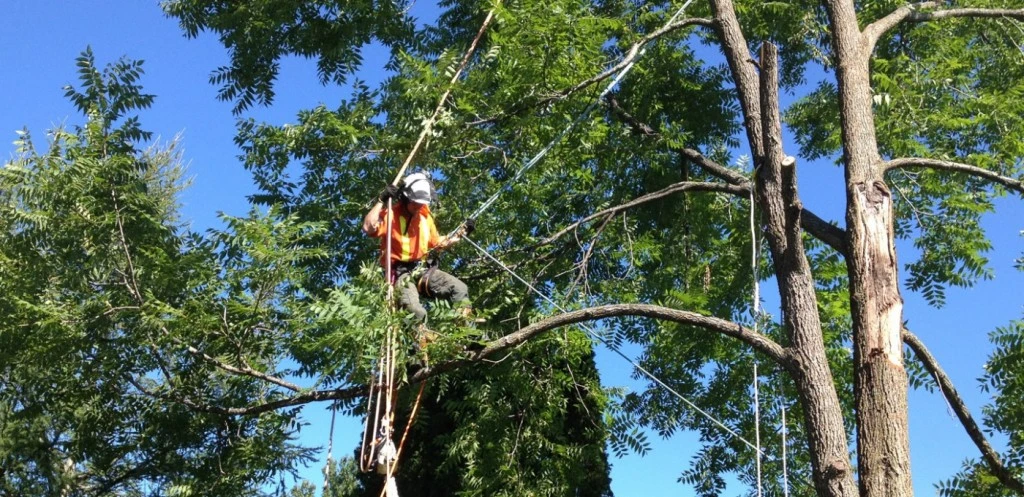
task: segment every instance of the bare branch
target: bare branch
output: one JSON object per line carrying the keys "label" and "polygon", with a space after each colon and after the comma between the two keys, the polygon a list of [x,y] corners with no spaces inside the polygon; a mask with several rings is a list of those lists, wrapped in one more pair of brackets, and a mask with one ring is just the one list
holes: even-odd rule
{"label": "bare branch", "polygon": [[785,367],[789,365],[788,355],[785,349],[770,338],[733,322],[686,311],[648,304],[611,304],[572,311],[544,319],[489,343],[481,350],[472,354],[469,358],[446,362],[417,373],[411,380],[418,381],[423,376],[453,369],[471,362],[477,362],[492,354],[518,346],[541,333],[564,326],[613,317],[630,316],[637,316],[669,321],[698,327],[739,339]]}
{"label": "bare branch", "polygon": [[885,162],[885,171],[897,169],[919,167],[958,172],[986,179],[1024,195],[1024,181],[1004,176],[992,171],[971,165],[943,160],[923,158],[900,158]]}
{"label": "bare branch", "polygon": [[970,437],[981,452],[992,474],[996,476],[1003,485],[1013,490],[1019,494],[1024,495],[1024,482],[1014,476],[1012,472],[1004,465],[996,452],[986,439],[980,428],[974,420],[965,403],[958,393],[951,380],[919,338],[905,327],[902,331],[902,339],[914,352],[917,358],[921,361],[937,382],[943,394],[951,406]]}
{"label": "bare branch", "polygon": [[1024,21],[1024,9],[957,8],[929,11],[923,11],[938,6],[940,2],[932,1],[927,1],[904,5],[886,16],[868,25],[863,31],[863,35],[868,45],[866,53],[870,55],[881,36],[902,22],[925,22],[949,18],[1010,18]]}
{"label": "bare branch", "polygon": [[678,182],[660,190],[643,195],[625,203],[597,212],[567,226],[558,232],[538,242],[530,247],[531,249],[550,244],[579,226],[595,219],[616,214],[639,205],[679,192],[693,191],[698,192],[719,192],[743,196],[749,190],[744,187],[726,184],[702,182]]}

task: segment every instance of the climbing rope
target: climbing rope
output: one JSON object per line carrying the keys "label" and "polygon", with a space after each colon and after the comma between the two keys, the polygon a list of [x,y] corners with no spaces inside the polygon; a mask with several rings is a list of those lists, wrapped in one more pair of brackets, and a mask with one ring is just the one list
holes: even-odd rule
{"label": "climbing rope", "polygon": [[788,430],[786,422],[786,411],[784,399],[780,400],[781,406],[782,441],[782,470],[784,497],[789,497],[789,489],[787,463],[787,434]]}
{"label": "climbing rope", "polygon": [[479,42],[487,28],[494,18],[495,11],[500,4],[499,0],[494,8],[490,10],[480,27],[476,35],[463,57],[458,68],[453,75],[431,116],[424,124],[420,134],[412,149],[404,161],[392,184],[397,185],[403,174],[412,161],[431,129],[438,116],[443,109],[446,101],[451,91],[462,72],[467,65]]}
{"label": "climbing rope", "polygon": [[[590,103],[576,118],[518,170],[515,175],[504,183],[501,188],[476,209],[467,219],[475,219],[486,210],[527,171],[537,164],[570,132],[589,115],[592,110],[603,101],[605,96],[613,90],[626,76],[634,66],[636,61],[647,52],[647,43],[638,51],[631,52],[618,64],[627,63],[602,91],[595,100]],[[674,23],[694,0],[687,0],[660,29],[664,29]],[[449,234],[449,237],[463,230],[465,226],[465,221]]]}
{"label": "climbing rope", "polygon": [[[756,198],[756,187],[751,187],[749,203],[749,217],[751,241],[751,270],[753,282],[752,312],[753,332],[757,335],[759,326],[760,316],[759,274],[757,234],[755,210]],[[760,448],[760,425],[759,388],[757,363],[755,358],[753,365],[753,386],[755,421],[755,439],[757,444],[756,461],[757,496],[762,497],[762,452]]]}
{"label": "climbing rope", "polygon": [[[372,381],[367,399],[367,411],[360,451],[360,469],[365,472],[376,466],[385,468],[385,482],[382,495],[398,496],[394,473],[402,447],[417,411],[423,391],[422,386],[398,449],[394,448],[393,436],[394,420],[395,364],[397,357],[397,331],[389,325],[378,366],[376,382]],[[391,184],[396,186],[422,145],[443,108],[455,84],[470,60],[485,31],[494,18],[499,2],[489,11],[429,118],[424,122],[423,127],[412,149],[407,156]],[[387,301],[394,312],[394,285],[391,262],[393,211],[392,199],[387,203],[386,226],[386,254],[385,271],[387,282]],[[385,404],[381,410],[381,399]]]}
{"label": "climbing rope", "polygon": [[332,412],[329,433],[329,439],[326,462],[324,470],[324,479],[322,495],[327,496],[328,494],[331,474],[333,441],[334,428],[336,412],[337,412],[336,405],[331,408]]}
{"label": "climbing rope", "polygon": [[[681,401],[733,437],[756,451],[761,452],[758,447],[734,430],[730,428],[717,418],[692,402],[624,353],[617,347],[588,326],[579,322],[578,325],[593,338],[606,346],[610,350],[622,358],[649,379],[672,394]],[[555,308],[564,313],[569,311],[520,276],[513,270],[496,258],[488,251],[469,238],[463,238],[478,250],[483,256],[490,260]]]}

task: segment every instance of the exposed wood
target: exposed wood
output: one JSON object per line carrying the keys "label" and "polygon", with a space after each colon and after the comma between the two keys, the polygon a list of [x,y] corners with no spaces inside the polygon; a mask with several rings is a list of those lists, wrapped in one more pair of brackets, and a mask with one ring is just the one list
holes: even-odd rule
{"label": "exposed wood", "polygon": [[763,156],[755,159],[760,169],[756,172],[757,197],[771,253],[782,306],[782,321],[791,343],[791,351],[798,366],[794,368],[794,382],[801,398],[810,449],[815,487],[819,496],[857,496],[857,490],[849,457],[843,414],[827,358],[818,310],[815,285],[803,244],[800,220],[801,208],[796,184],[795,161],[784,154],[782,147],[782,130],[778,96],[778,54],[774,45],[765,42],[761,48],[759,84]]}
{"label": "exposed wood", "polygon": [[907,377],[903,365],[900,337],[903,303],[899,291],[893,231],[892,198],[884,179],[884,168],[878,150],[871,97],[868,37],[861,34],[853,0],[825,0],[836,67],[847,197],[846,226],[848,234],[847,268],[849,276],[854,348],[854,383],[856,404],[858,481],[861,495],[865,497],[903,497],[913,495],[909,455],[909,429],[907,399]]}

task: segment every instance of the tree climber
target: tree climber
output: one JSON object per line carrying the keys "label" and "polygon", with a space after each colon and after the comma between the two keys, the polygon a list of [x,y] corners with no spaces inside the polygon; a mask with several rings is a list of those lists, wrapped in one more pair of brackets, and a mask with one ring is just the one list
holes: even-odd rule
{"label": "tree climber", "polygon": [[[398,288],[400,306],[413,313],[421,324],[421,331],[428,312],[420,302],[420,296],[441,298],[449,301],[459,314],[468,319],[472,312],[466,284],[452,275],[438,269],[436,258],[427,257],[432,250],[442,250],[461,240],[461,233],[440,238],[429,207],[432,200],[436,200],[436,192],[430,180],[422,173],[414,173],[407,176],[398,186],[388,184],[379,195],[379,200],[364,218],[362,229],[368,236],[381,238],[381,263],[386,271],[388,254],[386,225],[387,214],[384,204],[392,198],[391,272],[387,279]],[[471,218],[465,224],[464,235],[470,234],[476,226]]]}

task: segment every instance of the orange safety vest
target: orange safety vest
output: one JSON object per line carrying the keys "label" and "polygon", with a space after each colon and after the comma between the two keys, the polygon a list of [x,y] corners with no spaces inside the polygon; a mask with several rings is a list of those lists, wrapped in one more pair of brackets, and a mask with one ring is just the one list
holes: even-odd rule
{"label": "orange safety vest", "polygon": [[[392,210],[391,258],[393,262],[407,262],[418,261],[425,257],[429,250],[437,246],[440,242],[440,238],[428,206],[423,205],[417,213],[410,213],[405,203],[400,202],[393,205]],[[387,256],[387,210],[383,209],[381,213],[377,229],[373,236],[381,238],[381,266],[386,268]]]}

